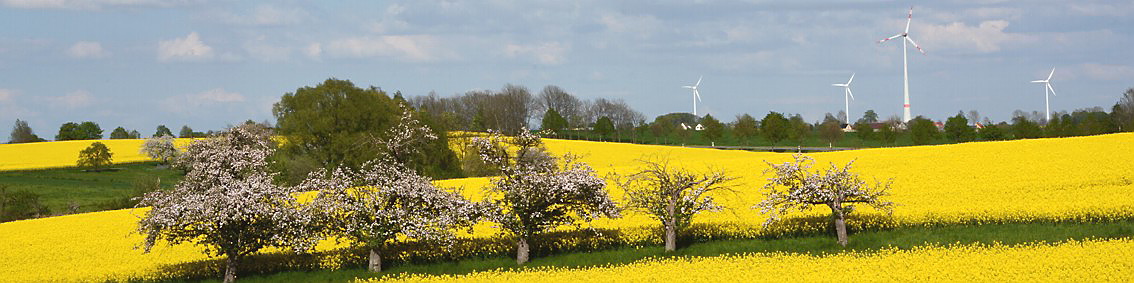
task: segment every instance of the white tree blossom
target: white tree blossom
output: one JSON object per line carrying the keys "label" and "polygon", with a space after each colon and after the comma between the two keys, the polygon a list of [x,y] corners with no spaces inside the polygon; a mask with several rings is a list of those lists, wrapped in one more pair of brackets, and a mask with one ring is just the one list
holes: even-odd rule
{"label": "white tree blossom", "polygon": [[415,145],[419,145],[430,139],[435,139],[429,128],[419,123],[408,109],[402,116],[400,123],[387,131],[385,139],[377,141],[387,146],[387,152],[379,159],[368,162],[358,170],[339,168],[329,172],[322,169],[312,173],[300,187],[320,191],[309,207],[320,226],[322,236],[345,240],[356,246],[366,247],[369,251],[369,270],[376,272],[381,271],[380,251],[389,243],[397,241],[402,236],[418,241],[441,243],[450,243],[454,237],[453,230],[460,227],[470,227],[478,221],[484,207],[465,200],[461,195],[451,190],[442,190],[433,185],[430,178],[421,175],[404,165],[398,158],[417,151]]}
{"label": "white tree blossom", "polygon": [[[503,231],[517,237],[517,264],[528,262],[530,246],[527,239],[560,226],[603,217],[620,217],[619,210],[604,189],[605,181],[596,175],[594,170],[571,155],[564,155],[562,164],[557,164],[557,160],[546,153],[542,146],[542,139],[524,128],[517,137],[507,139],[496,132],[491,132],[489,138],[477,138],[473,141],[485,163],[498,167],[504,175],[493,179],[493,185],[487,189],[488,200],[495,205],[488,218],[500,224]],[[514,154],[504,146],[505,142],[516,149]]]}
{"label": "white tree blossom", "polygon": [[209,139],[192,142],[177,162],[188,169],[185,177],[172,190],[161,190],[145,194],[138,206],[152,207],[139,222],[138,232],[146,236],[142,246],[148,253],[160,240],[170,244],[193,243],[203,247],[207,255],[226,257],[225,282],[235,281],[238,263],[245,257],[265,247],[290,247],[299,251],[311,249],[314,243],[304,234],[311,218],[302,213],[291,189],[273,184],[274,174],[267,171],[267,158],[274,152],[267,133],[254,127],[240,126]]}
{"label": "white tree blossom", "polygon": [[810,170],[814,160],[801,154],[794,154],[794,160],[778,165],[769,163],[770,169],[765,170],[775,174],[764,187],[766,199],[753,207],[770,216],[765,223],[765,226],[781,219],[782,216],[794,210],[805,211],[813,205],[827,205],[831,210],[839,245],[845,246],[848,242],[845,221],[846,215],[853,211],[853,203],[864,203],[881,210],[891,212],[894,203],[882,200],[887,194],[893,179],[877,183],[872,188],[856,174],[851,172],[853,161],[840,168],[832,163],[830,168],[822,172],[814,172]]}
{"label": "white tree blossom", "polygon": [[724,171],[712,171],[703,175],[679,169],[671,168],[667,161],[639,160],[645,167],[638,172],[627,177],[620,185],[626,192],[627,202],[626,206],[649,214],[662,223],[665,234],[665,251],[675,251],[677,234],[692,222],[693,216],[703,211],[718,211],[723,208],[714,202],[713,198],[707,194],[717,190],[731,190],[729,183],[737,179],[733,177],[728,177]]}
{"label": "white tree blossom", "polygon": [[170,162],[176,159],[179,154],[179,152],[173,142],[174,138],[168,135],[162,135],[164,136],[146,139],[139,152],[153,159],[159,160],[161,164],[166,165],[170,164]]}

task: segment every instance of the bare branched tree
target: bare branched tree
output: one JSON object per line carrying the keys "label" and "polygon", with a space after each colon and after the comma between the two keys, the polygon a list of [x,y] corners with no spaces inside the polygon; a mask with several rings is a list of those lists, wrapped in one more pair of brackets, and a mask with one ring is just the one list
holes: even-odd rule
{"label": "bare branched tree", "polygon": [[862,203],[888,212],[892,211],[893,203],[882,199],[887,195],[893,179],[877,183],[872,188],[856,174],[850,171],[853,161],[842,167],[836,166],[832,163],[830,168],[823,172],[814,172],[810,170],[814,161],[809,157],[799,154],[794,154],[794,161],[777,165],[769,163],[770,169],[766,170],[775,174],[764,187],[766,191],[766,199],[753,207],[770,216],[764,224],[766,226],[779,220],[786,214],[794,210],[805,211],[814,205],[825,205],[830,207],[839,245],[847,246],[846,216],[853,211],[853,203]]}
{"label": "bare branched tree", "polygon": [[[478,138],[473,141],[485,163],[500,168],[503,176],[494,179],[486,194],[494,207],[488,217],[500,225],[504,232],[517,238],[517,264],[523,264],[529,260],[529,239],[559,226],[587,222],[600,217],[620,217],[618,208],[604,189],[605,181],[596,175],[593,169],[572,155],[564,155],[561,165],[543,149],[541,138],[524,128],[517,137],[508,139],[495,132],[486,138]],[[504,146],[505,142],[517,151],[513,152]]]}
{"label": "bare branched tree", "polygon": [[713,170],[706,174],[698,174],[677,168],[672,168],[668,161],[640,160],[644,168],[625,178],[617,177],[620,186],[626,191],[626,207],[650,214],[662,223],[665,234],[665,248],[668,253],[676,249],[677,234],[688,227],[695,215],[704,211],[718,211],[722,209],[709,194],[714,191],[732,189],[731,183],[737,178],[727,176],[723,170]]}

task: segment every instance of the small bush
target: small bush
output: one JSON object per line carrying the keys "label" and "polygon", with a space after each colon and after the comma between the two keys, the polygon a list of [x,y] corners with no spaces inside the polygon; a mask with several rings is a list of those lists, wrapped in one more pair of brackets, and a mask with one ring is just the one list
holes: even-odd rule
{"label": "small bush", "polygon": [[6,187],[0,185],[0,222],[14,221],[24,219],[35,218],[48,215],[50,211],[47,207],[40,202],[40,195],[32,192],[24,191],[19,191],[9,192]]}

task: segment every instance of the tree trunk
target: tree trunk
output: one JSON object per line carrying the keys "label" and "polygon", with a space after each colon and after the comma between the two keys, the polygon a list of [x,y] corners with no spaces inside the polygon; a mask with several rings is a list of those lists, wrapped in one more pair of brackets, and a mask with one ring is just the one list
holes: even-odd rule
{"label": "tree trunk", "polygon": [[368,268],[370,272],[382,272],[382,263],[381,256],[376,248],[371,248],[369,251],[369,255]]}
{"label": "tree trunk", "polygon": [[666,220],[664,224],[665,234],[665,252],[671,252],[675,251],[676,247],[676,239],[675,206],[675,199],[671,197],[667,205],[666,210],[667,215]]}
{"label": "tree trunk", "polygon": [[528,244],[527,239],[523,237],[519,237],[517,243],[517,255],[516,260],[518,265],[523,265],[529,261],[529,252],[530,248]]}
{"label": "tree trunk", "polygon": [[845,215],[841,209],[836,209],[833,205],[832,208],[834,215],[834,222],[836,230],[838,244],[844,247],[848,244],[848,240],[846,227],[845,220]]}
{"label": "tree trunk", "polygon": [[235,282],[236,278],[237,265],[238,259],[230,255],[226,259],[226,268],[224,278],[224,283],[231,283]]}

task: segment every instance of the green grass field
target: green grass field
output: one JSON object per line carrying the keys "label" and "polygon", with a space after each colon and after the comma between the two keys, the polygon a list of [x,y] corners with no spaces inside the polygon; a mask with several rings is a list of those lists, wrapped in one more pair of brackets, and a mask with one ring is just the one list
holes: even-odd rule
{"label": "green grass field", "polygon": [[8,191],[29,191],[40,195],[40,201],[50,209],[52,214],[60,214],[69,213],[71,203],[79,206],[75,212],[87,212],[111,209],[105,205],[139,194],[134,184],[138,180],[151,180],[160,178],[162,188],[172,187],[182,176],[179,171],[157,166],[157,163],[147,162],[141,163],[117,164],[111,167],[119,170],[98,172],[85,172],[78,168],[67,168],[0,172],[0,184],[8,186]]}
{"label": "green grass field", "polygon": [[[1110,222],[1086,223],[1025,223],[970,225],[912,228],[881,231],[867,231],[850,234],[850,244],[845,248],[838,246],[833,236],[822,235],[782,238],[711,241],[694,243],[686,243],[673,253],[667,255],[661,246],[634,248],[629,247],[581,253],[559,254],[535,258],[523,268],[549,266],[574,268],[624,264],[648,258],[680,256],[704,257],[757,252],[781,252],[815,254],[833,253],[850,250],[868,252],[886,248],[908,249],[920,246],[982,243],[1011,245],[1030,243],[1057,243],[1069,240],[1098,239],[1114,239],[1134,236],[1134,220],[1128,219]],[[373,274],[362,268],[347,269],[334,271],[291,271],[262,275],[244,275],[238,279],[242,282],[347,282],[356,278],[368,278],[401,273],[428,274],[464,274],[480,271],[517,268],[513,259],[508,257],[493,257],[427,264],[403,265],[389,263],[382,274]],[[214,278],[202,282],[217,282]]]}

